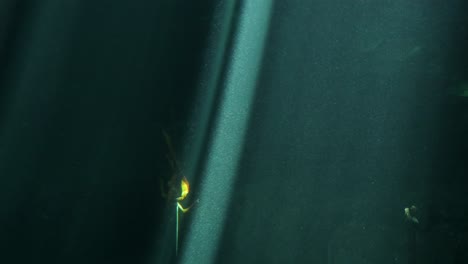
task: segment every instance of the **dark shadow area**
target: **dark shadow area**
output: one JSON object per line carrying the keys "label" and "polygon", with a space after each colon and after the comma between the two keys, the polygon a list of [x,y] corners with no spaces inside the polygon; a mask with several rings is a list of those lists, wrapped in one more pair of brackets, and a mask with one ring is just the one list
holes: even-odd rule
{"label": "dark shadow area", "polygon": [[21,47],[25,44],[20,41],[22,32],[26,30],[26,25],[30,24],[33,17],[32,11],[36,8],[36,4],[31,3],[31,1],[2,1],[0,4],[0,15],[1,19],[0,34],[0,87],[3,87],[0,90],[0,120],[1,122],[4,118],[3,114],[5,113],[8,103],[6,99],[11,92],[8,88],[13,81],[12,76],[14,72],[12,66],[15,62],[15,57],[20,53]]}
{"label": "dark shadow area", "polygon": [[[461,0],[452,6],[458,11],[448,19],[451,25],[447,29],[447,41],[444,45],[448,51],[444,64],[446,68],[446,75],[443,81],[446,88],[446,94],[443,106],[443,114],[441,120],[440,136],[435,144],[438,148],[433,160],[431,169],[435,172],[430,180],[429,192],[425,206],[421,211],[424,223],[416,234],[416,247],[419,261],[415,263],[466,263],[468,259],[468,177],[468,140],[466,136],[468,132],[468,99],[466,92],[468,76],[468,52],[466,48],[468,44],[468,21],[464,13],[468,8],[468,4]],[[436,13],[447,10],[446,6]]]}
{"label": "dark shadow area", "polygon": [[[166,260],[173,254],[173,238],[159,237],[164,228],[166,203],[160,195],[160,178],[172,173],[166,158],[167,150],[161,131],[165,128],[177,146],[185,131],[196,84],[214,5],[214,1],[206,1],[202,4],[183,1],[140,1],[128,3],[109,1],[45,1],[7,1],[1,5],[7,7],[7,15],[1,17],[0,48],[1,119],[0,144],[0,233],[1,263],[144,263],[150,254],[167,254]],[[167,252],[153,246],[167,244]]]}

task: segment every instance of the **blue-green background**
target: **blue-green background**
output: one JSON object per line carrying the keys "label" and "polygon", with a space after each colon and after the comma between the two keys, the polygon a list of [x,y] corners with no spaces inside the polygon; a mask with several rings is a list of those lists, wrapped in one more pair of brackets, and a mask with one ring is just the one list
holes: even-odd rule
{"label": "blue-green background", "polygon": [[[464,263],[468,262],[468,196],[467,165],[468,99],[459,91],[467,84],[468,36],[467,5],[462,1],[365,1],[289,1],[271,1],[264,45],[258,55],[262,60],[254,70],[257,77],[252,98],[237,98],[252,101],[245,129],[228,132],[243,135],[239,164],[235,164],[234,183],[220,187],[229,202],[221,205],[227,213],[222,232],[199,234],[189,212],[181,227],[181,239],[193,235],[219,237],[214,259],[207,259],[206,263]],[[160,131],[169,134],[192,183],[191,203],[200,196],[210,141],[215,141],[218,111],[222,108],[223,88],[233,74],[246,69],[230,69],[229,64],[250,47],[235,48],[236,39],[243,37],[238,24],[244,13],[245,1],[21,1],[8,0],[0,2],[0,263],[160,263],[177,262],[174,253],[174,214],[160,194],[160,178],[167,179],[172,172],[166,158],[168,151]],[[405,221],[404,208],[416,204],[419,225]],[[241,115],[245,109],[237,109],[228,115]],[[194,113],[204,116],[193,120]]]}

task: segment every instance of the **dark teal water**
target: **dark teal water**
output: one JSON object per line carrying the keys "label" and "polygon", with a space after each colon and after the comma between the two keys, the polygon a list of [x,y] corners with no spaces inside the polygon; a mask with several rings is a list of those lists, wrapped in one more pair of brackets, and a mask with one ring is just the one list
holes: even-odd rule
{"label": "dark teal water", "polygon": [[[468,262],[467,217],[468,97],[464,96],[467,82],[467,6],[461,1],[290,1],[273,1],[268,29],[246,131],[231,130],[232,134],[245,132],[241,153],[228,203],[218,205],[228,210],[223,232],[203,235],[220,238],[213,263],[412,263],[464,263]],[[174,201],[166,201],[161,194],[161,183],[170,179],[174,171],[166,157],[169,151],[162,135],[163,130],[169,133],[183,171],[193,186],[187,204],[194,202],[201,196],[210,143],[216,139],[217,115],[223,104],[223,86],[233,73],[228,67],[244,50],[236,50],[233,45],[245,2],[240,1],[230,13],[225,10],[228,2],[150,1],[121,2],[111,1],[11,1],[0,3],[0,263],[176,263]],[[182,219],[179,231],[182,253],[194,226],[197,203]],[[419,223],[409,222],[403,210],[413,205],[419,209],[413,212]],[[190,118],[208,105],[204,123],[196,123]],[[199,76],[217,75],[211,87]],[[221,58],[216,71],[209,67],[216,58]],[[239,109],[227,115],[234,118],[246,109]],[[212,88],[216,95],[203,97]],[[195,157],[186,157],[185,153],[200,153]],[[222,52],[207,47],[224,47]],[[187,158],[197,164],[188,166]]]}

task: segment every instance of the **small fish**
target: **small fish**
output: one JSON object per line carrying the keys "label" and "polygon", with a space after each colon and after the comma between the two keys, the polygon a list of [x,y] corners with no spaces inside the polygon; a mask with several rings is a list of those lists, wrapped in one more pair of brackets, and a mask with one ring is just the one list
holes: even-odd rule
{"label": "small fish", "polygon": [[[188,196],[190,190],[190,186],[189,182],[186,177],[182,173],[179,164],[175,156],[175,152],[171,142],[170,138],[167,133],[163,131],[163,135],[169,150],[169,155],[167,155],[168,160],[173,170],[172,177],[165,184],[163,179],[161,177],[161,192],[162,196],[170,202],[176,202],[176,232],[175,236],[176,241],[175,249],[176,257],[178,253],[179,221],[179,210],[185,213],[189,211],[193,204],[186,208],[180,203]],[[177,179],[181,177],[180,184],[180,192],[177,186]]]}
{"label": "small fish", "polygon": [[417,207],[413,205],[411,207],[407,208],[404,209],[405,216],[407,220],[416,224],[419,224],[419,220],[413,215],[417,212]]}

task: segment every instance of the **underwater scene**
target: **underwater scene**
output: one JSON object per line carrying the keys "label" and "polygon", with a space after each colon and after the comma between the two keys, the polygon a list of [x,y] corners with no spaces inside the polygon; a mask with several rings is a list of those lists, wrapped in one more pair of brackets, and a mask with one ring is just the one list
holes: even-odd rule
{"label": "underwater scene", "polygon": [[468,5],[467,1],[388,0],[327,1],[276,0],[204,1],[161,0],[143,1],[29,1],[7,0],[0,2],[0,263],[224,264],[273,263],[364,264],[468,264],[468,48]]}

